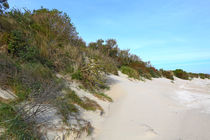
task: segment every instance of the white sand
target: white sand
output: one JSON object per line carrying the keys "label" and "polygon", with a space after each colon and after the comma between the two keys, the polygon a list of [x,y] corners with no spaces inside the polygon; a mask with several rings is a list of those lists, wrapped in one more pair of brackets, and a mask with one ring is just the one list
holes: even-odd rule
{"label": "white sand", "polygon": [[95,140],[209,140],[210,138],[210,80],[205,80],[197,79],[190,81],[181,80],[177,78],[174,84],[169,80],[163,78],[155,79],[151,81],[142,82],[129,80],[125,75],[120,74],[120,76],[110,76],[112,83],[111,91],[106,92],[114,99],[114,103],[111,104],[109,112],[105,116],[104,120],[100,123],[96,125],[96,129],[93,135]]}
{"label": "white sand", "polygon": [[[90,122],[95,128],[93,134],[87,137],[86,134],[80,138],[83,140],[210,140],[210,80],[195,79],[191,81],[183,80],[176,78],[174,83],[167,79],[162,78],[150,80],[145,82],[128,79],[127,76],[120,73],[120,76],[115,76],[113,75],[109,76],[109,82],[111,85],[111,89],[106,93],[114,99],[114,103],[111,103],[100,100],[91,94],[78,88],[78,85],[70,84],[72,89],[81,97],[87,97],[98,102],[104,109],[105,113],[102,117],[99,111],[94,112],[92,111],[86,111],[81,108],[81,117]],[[55,135],[61,138],[65,137],[72,140],[72,136],[66,137],[66,132],[62,128],[61,132],[56,129],[48,132],[49,139],[54,139]],[[14,99],[16,96],[10,91],[0,89],[0,98],[7,99]],[[56,111],[48,113],[49,116],[54,116],[52,120],[54,125],[59,128],[61,120],[55,113]]]}
{"label": "white sand", "polygon": [[10,91],[8,90],[4,90],[0,88],[0,98],[7,100],[10,100],[11,98],[11,100],[16,98],[17,96]]}

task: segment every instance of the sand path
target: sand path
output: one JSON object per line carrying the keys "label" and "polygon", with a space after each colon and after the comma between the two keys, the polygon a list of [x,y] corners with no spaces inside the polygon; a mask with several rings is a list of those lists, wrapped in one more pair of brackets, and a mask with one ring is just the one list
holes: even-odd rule
{"label": "sand path", "polygon": [[168,80],[162,78],[144,82],[134,81],[130,81],[123,75],[119,76],[111,76],[113,83],[110,91],[106,92],[116,100],[111,104],[109,112],[103,121],[97,129],[97,134],[95,134],[95,140],[210,140],[210,92],[209,90],[210,80],[202,80],[198,79],[191,81],[187,81],[176,79],[174,84]]}

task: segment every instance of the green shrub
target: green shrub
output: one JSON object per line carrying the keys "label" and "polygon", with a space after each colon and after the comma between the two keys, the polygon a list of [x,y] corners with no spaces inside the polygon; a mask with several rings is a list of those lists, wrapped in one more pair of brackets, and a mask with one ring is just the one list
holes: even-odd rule
{"label": "green shrub", "polygon": [[4,54],[0,53],[0,86],[6,87],[10,85],[10,81],[15,77],[17,76],[20,70],[20,66],[12,59],[8,56]]}
{"label": "green shrub", "polygon": [[2,128],[3,126],[4,130],[4,131],[2,135],[0,135],[0,139],[13,139],[20,140],[27,139],[34,140],[38,140],[39,136],[39,135],[33,126],[33,122],[28,121],[24,121],[21,117],[21,116],[17,114],[14,106],[10,104],[0,103],[0,123]]}
{"label": "green shrub", "polygon": [[33,77],[37,79],[44,79],[42,80],[52,79],[56,77],[54,76],[52,71],[47,67],[39,63],[26,63],[22,64],[22,71],[26,72],[24,73],[28,73],[31,74],[27,76]]}
{"label": "green shrub", "polygon": [[8,44],[8,52],[12,54],[14,56],[16,56],[28,61],[35,61],[39,54],[39,52],[37,48],[32,46],[29,46],[28,42],[25,36],[22,32],[23,31],[15,30],[11,33]]}
{"label": "green shrub", "polygon": [[206,78],[210,79],[210,75],[208,74],[200,73],[198,74],[201,79],[205,79]]}
{"label": "green shrub", "polygon": [[69,89],[66,89],[66,93],[67,92],[65,96],[65,98],[69,103],[76,104],[83,108],[87,110],[90,110],[95,111],[97,109],[102,110],[102,109],[95,101],[88,99],[90,98],[83,97],[82,99],[73,91]]}
{"label": "green shrub", "polygon": [[160,72],[162,76],[168,79],[173,80],[174,80],[173,73],[170,71],[166,71],[162,69],[160,69]]}
{"label": "green shrub", "polygon": [[9,40],[8,45],[8,49],[9,53],[12,53],[14,55],[19,55],[20,52],[25,50],[25,49],[27,46],[27,44],[24,36],[22,32],[18,30],[14,30],[13,32],[12,30]]}
{"label": "green shrub", "polygon": [[120,69],[122,72],[123,73],[127,75],[132,78],[137,79],[139,79],[139,73],[134,69],[130,67],[124,66],[123,65]]}
{"label": "green shrub", "polygon": [[177,69],[173,71],[174,75],[179,78],[186,80],[190,79],[189,78],[189,77],[188,73],[181,69]]}
{"label": "green shrub", "polygon": [[188,73],[190,78],[192,79],[193,78],[199,78],[199,74],[193,73],[189,72],[191,73]]}
{"label": "green shrub", "polygon": [[72,115],[72,113],[77,113],[78,111],[77,106],[76,108],[75,104],[78,105],[86,110],[89,110],[94,111],[98,109],[99,110],[103,111],[103,109],[94,101],[86,97],[80,98],[73,90],[69,89],[65,89],[65,96],[59,97],[56,100],[54,104],[57,108],[58,109],[60,114],[62,115],[63,119],[63,120],[66,124],[69,118],[69,115]]}
{"label": "green shrub", "polygon": [[129,65],[129,67],[130,67],[136,70],[137,72],[138,70],[138,72],[141,77],[141,79],[145,78],[151,80],[153,76],[154,78],[157,77],[158,77],[158,71],[154,68],[148,65],[146,65],[148,64],[140,60],[139,60],[135,62],[131,62]]}
{"label": "green shrub", "polygon": [[76,72],[72,74],[72,79],[81,80],[83,80],[83,77],[81,72],[80,71],[79,69],[77,72],[76,70]]}
{"label": "green shrub", "polygon": [[11,86],[11,87],[13,91],[18,97],[17,102],[20,102],[26,100],[31,92],[31,91],[27,86],[23,84],[19,81],[15,80],[17,81],[14,80]]}
{"label": "green shrub", "polygon": [[78,111],[78,110],[74,104],[68,101],[69,100],[63,97],[58,97],[55,102],[55,105],[58,110],[60,114],[63,118],[64,123],[68,124],[67,123],[67,122],[69,119],[69,115],[71,115],[73,113],[77,113]]}
{"label": "green shrub", "polygon": [[16,114],[14,110],[14,107],[8,104],[4,103],[0,103],[0,122],[3,122],[5,120],[11,120],[13,117],[14,119],[14,117]]}
{"label": "green shrub", "polygon": [[147,79],[152,80],[152,77],[150,73],[145,73],[144,72],[143,77]]}
{"label": "green shrub", "polygon": [[162,77],[161,76],[158,70],[157,70],[153,67],[149,67],[148,70],[149,68],[149,72],[151,76],[151,77],[156,78]]}
{"label": "green shrub", "polygon": [[67,64],[64,70],[64,74],[71,73],[75,72],[74,71],[74,67],[70,64]]}

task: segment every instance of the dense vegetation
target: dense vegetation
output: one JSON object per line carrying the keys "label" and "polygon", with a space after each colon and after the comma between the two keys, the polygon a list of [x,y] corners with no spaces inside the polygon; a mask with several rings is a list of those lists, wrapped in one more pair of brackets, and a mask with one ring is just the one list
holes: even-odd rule
{"label": "dense vegetation", "polygon": [[[119,70],[131,77],[137,79],[149,79],[163,77],[173,80],[173,75],[183,79],[198,78],[210,78],[209,74],[200,74],[188,73],[182,70],[168,71],[155,69],[149,62],[143,62],[138,56],[130,54],[128,50],[119,50],[116,40],[112,39],[104,40],[100,39],[87,45],[78,34],[73,24],[67,14],[59,11],[55,9],[51,10],[43,8],[31,11],[27,10],[23,11],[16,9],[6,12],[4,11],[9,7],[7,2],[4,0],[0,2],[0,87],[3,89],[9,89],[15,93],[18,98],[12,101],[7,101],[1,100],[0,105],[0,128],[6,128],[5,134],[1,135],[0,139],[36,139],[40,137],[39,132],[35,131],[37,127],[34,118],[30,118],[23,109],[25,106],[33,104],[33,105],[46,104],[56,107],[60,112],[63,117],[65,122],[68,120],[68,113],[77,112],[76,104],[87,110],[103,110],[95,102],[88,99],[81,99],[70,89],[66,87],[62,79],[56,76],[57,73],[70,76],[72,80],[75,80],[97,97],[111,101],[111,99],[100,91],[107,88],[105,74],[113,74],[117,75]],[[18,106],[24,102],[24,106]],[[36,110],[35,113],[41,110]]]}

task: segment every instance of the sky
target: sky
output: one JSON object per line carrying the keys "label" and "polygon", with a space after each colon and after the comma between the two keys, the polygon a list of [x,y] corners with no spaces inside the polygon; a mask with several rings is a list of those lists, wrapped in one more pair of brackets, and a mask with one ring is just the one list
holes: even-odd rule
{"label": "sky", "polygon": [[150,61],[157,69],[162,68],[168,70],[173,70],[179,68],[183,69],[189,72],[197,72],[210,73],[210,0],[58,0],[8,0],[10,7],[21,8],[26,8],[31,10],[40,8],[41,6],[51,9],[55,8],[67,13],[71,18],[79,34],[87,43],[101,39],[108,39],[113,38],[117,40],[120,49],[130,49],[130,52],[139,56],[144,61]]}

